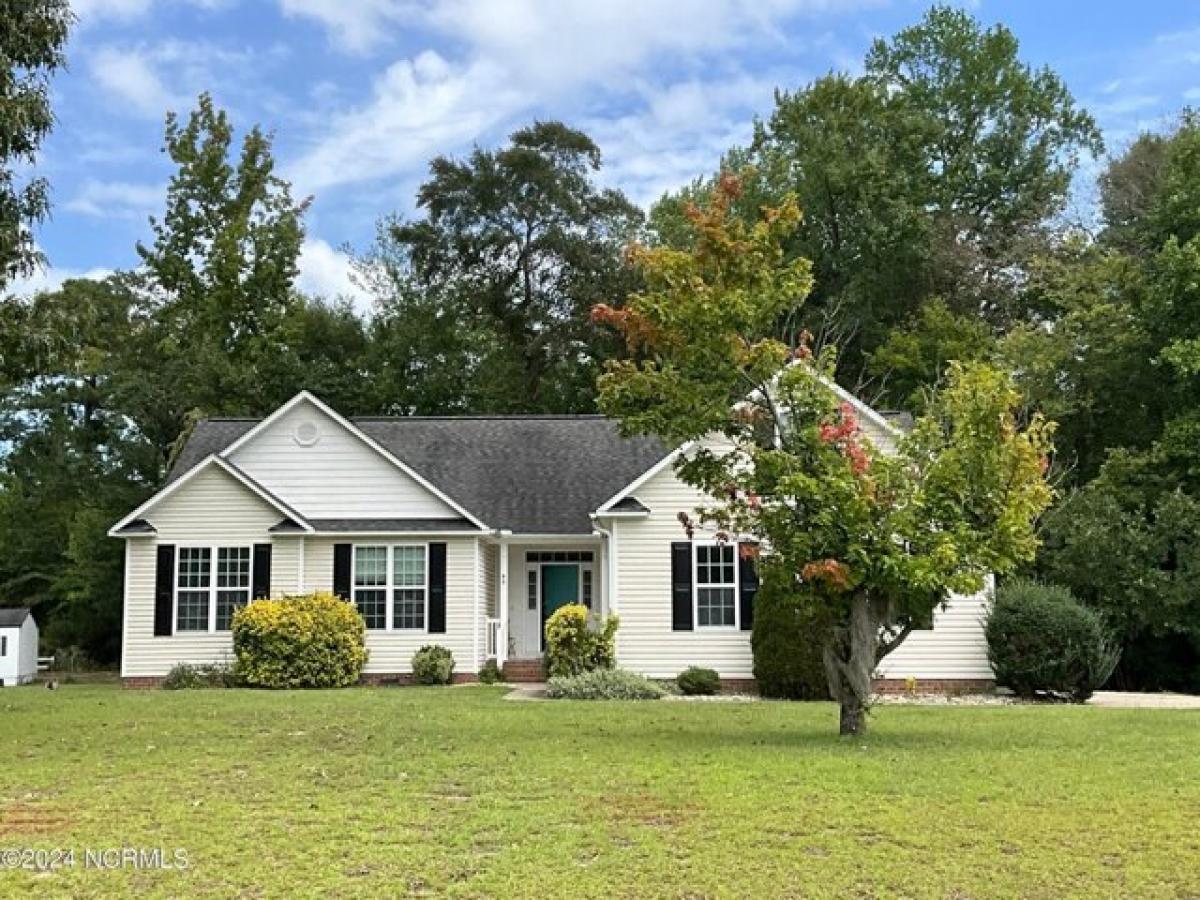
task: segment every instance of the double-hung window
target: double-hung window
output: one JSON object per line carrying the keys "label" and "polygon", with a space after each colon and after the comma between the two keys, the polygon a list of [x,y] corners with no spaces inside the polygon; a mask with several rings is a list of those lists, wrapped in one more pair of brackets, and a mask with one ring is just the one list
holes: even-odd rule
{"label": "double-hung window", "polygon": [[695,550],[696,622],[698,627],[737,627],[737,577],[736,544],[726,543],[722,544],[696,544]]}
{"label": "double-hung window", "polygon": [[179,547],[176,576],[175,619],[177,632],[199,632],[226,631],[230,629],[234,610],[250,602],[251,584],[251,547]]}
{"label": "double-hung window", "polygon": [[369,630],[425,630],[427,620],[428,588],[428,560],[427,545],[360,545],[354,547],[354,601]]}

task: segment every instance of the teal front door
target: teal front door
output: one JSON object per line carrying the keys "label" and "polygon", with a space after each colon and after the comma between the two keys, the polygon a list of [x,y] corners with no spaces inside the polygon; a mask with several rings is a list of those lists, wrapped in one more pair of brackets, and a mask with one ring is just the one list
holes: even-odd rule
{"label": "teal front door", "polygon": [[541,566],[541,647],[545,649],[545,624],[549,617],[562,606],[579,602],[579,567],[573,564],[565,565],[554,564]]}

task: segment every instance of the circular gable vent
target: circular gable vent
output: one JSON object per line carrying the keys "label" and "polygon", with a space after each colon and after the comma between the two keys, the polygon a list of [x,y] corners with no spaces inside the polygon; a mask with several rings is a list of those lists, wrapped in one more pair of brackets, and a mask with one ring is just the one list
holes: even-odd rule
{"label": "circular gable vent", "polygon": [[305,421],[298,424],[293,431],[293,437],[296,443],[303,447],[309,447],[315,445],[318,441],[320,437],[320,433],[316,424],[311,421]]}

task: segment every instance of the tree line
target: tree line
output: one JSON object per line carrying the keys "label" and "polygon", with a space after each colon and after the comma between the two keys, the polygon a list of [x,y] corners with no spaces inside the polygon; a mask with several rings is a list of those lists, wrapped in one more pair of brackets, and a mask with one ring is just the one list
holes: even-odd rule
{"label": "tree line", "polygon": [[[1058,423],[1051,473],[1057,500],[1040,521],[1036,574],[1069,587],[1121,632],[1125,652],[1116,677],[1125,686],[1200,688],[1200,605],[1190,581],[1200,564],[1200,450],[1200,119],[1185,109],[1173,125],[1105,158],[1094,225],[1066,215],[1081,161],[1106,152],[1100,129],[1055,72],[1022,62],[1016,36],[955,9],[933,7],[918,23],[870,46],[860,76],[833,73],[777,95],[746,146],[731,147],[712,172],[642,210],[619,190],[603,187],[601,151],[587,135],[560,122],[533,122],[500,146],[432,160],[412,216],[386,216],[354,265],[373,308],[359,311],[343,299],[304,296],[295,287],[307,205],[276,172],[270,136],[255,126],[241,135],[207,95],[186,116],[167,116],[164,149],[174,167],[161,214],[151,219],[134,270],[0,303],[0,604],[37,607],[52,645],[78,644],[101,662],[118,654],[123,549],[104,530],[158,485],[194,421],[209,415],[264,415],[304,387],[350,415],[476,412],[592,412],[602,365],[630,354],[614,332],[589,317],[597,303],[618,310],[645,286],[625,251],[631,243],[686,250],[695,239],[693,212],[711,199],[723,173],[736,172],[741,186],[732,209],[748,223],[794,199],[804,216],[784,237],[784,253],[813,263],[809,300],[773,326],[786,344],[836,349],[837,380],[879,407],[921,413],[952,363],[986,361],[1012,374],[1023,393],[1026,417],[1039,410]],[[17,4],[25,21],[0,33],[11,78],[0,84],[0,279],[9,280],[38,264],[30,230],[47,213],[45,184],[16,177],[52,125],[45,84],[60,66],[71,14],[62,0]]]}

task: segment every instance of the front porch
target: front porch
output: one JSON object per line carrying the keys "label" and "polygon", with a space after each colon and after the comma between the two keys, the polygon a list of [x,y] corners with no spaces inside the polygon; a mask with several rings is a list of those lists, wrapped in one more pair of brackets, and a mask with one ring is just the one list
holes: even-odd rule
{"label": "front porch", "polygon": [[515,536],[501,539],[487,549],[494,554],[496,577],[488,598],[483,660],[494,659],[511,681],[543,681],[544,623],[556,609],[566,604],[581,603],[601,615],[608,615],[609,605],[606,573],[608,548],[600,535],[558,535],[537,537]]}

